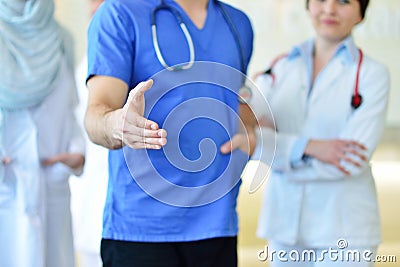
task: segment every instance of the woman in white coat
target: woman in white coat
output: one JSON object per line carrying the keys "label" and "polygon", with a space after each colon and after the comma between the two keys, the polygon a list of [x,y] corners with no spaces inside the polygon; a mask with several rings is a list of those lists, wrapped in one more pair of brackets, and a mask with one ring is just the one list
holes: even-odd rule
{"label": "woman in white coat", "polygon": [[[91,142],[84,131],[86,144],[85,159],[85,167],[80,179],[73,179],[71,182],[72,199],[71,206],[73,221],[74,244],[79,260],[79,267],[98,267],[102,266],[100,254],[100,246],[102,234],[102,220],[107,188],[108,176],[108,150]],[[76,110],[76,114],[82,130],[84,128],[83,123],[88,100],[88,88],[86,87],[87,67],[87,56],[85,56],[77,67],[75,75],[77,85],[79,100],[79,104]],[[103,2],[103,0],[89,0],[89,8],[91,17],[95,13],[97,9]]]}
{"label": "woman in white coat", "polygon": [[[294,47],[288,54],[280,58],[268,73],[259,77],[260,87],[271,108],[272,116],[265,115],[266,105],[258,102],[262,97],[255,95],[251,103],[261,118],[263,143],[262,156],[268,163],[273,160],[271,174],[266,185],[257,235],[268,240],[268,248],[258,255],[263,259],[269,259],[272,266],[372,266],[372,259],[381,240],[379,215],[375,187],[369,161],[380,140],[385,123],[389,86],[389,75],[385,67],[367,56],[356,46],[351,34],[354,26],[362,22],[369,0],[308,0],[307,9],[316,33],[314,38]],[[360,260],[352,259],[352,252],[361,255]],[[363,253],[367,253],[367,259],[363,258]],[[276,150],[270,144],[276,144]]]}
{"label": "woman in white coat", "polygon": [[73,114],[73,108],[78,103],[73,73],[73,57],[69,50],[73,47],[68,35],[57,23],[53,17],[54,6],[52,0],[0,0],[0,53],[1,57],[0,88],[0,157],[2,161],[0,168],[0,267],[73,267],[74,263],[70,208],[70,196],[68,178],[71,173],[81,173],[84,161],[84,140]]}

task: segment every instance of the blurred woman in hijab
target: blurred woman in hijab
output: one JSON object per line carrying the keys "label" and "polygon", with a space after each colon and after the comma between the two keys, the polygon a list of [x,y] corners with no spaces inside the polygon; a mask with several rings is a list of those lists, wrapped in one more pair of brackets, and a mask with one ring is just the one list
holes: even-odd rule
{"label": "blurred woman in hijab", "polygon": [[29,267],[45,266],[72,267],[74,263],[70,208],[70,195],[68,179],[71,173],[79,174],[82,170],[84,162],[84,140],[77,124],[73,111],[77,101],[73,70],[72,40],[68,34],[54,19],[54,4],[52,0],[0,0],[0,96],[0,241],[0,266]]}

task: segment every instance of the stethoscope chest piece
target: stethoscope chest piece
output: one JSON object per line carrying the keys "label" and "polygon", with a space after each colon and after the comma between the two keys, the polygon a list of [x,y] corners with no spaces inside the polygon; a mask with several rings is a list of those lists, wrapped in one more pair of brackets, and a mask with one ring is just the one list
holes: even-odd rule
{"label": "stethoscope chest piece", "polygon": [[354,95],[352,97],[351,106],[355,109],[356,109],[361,106],[362,102],[362,96],[359,94]]}

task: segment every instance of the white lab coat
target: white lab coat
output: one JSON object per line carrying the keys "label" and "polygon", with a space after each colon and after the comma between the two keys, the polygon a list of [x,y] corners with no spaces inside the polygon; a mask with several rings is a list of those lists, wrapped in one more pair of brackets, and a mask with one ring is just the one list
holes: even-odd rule
{"label": "white lab coat", "polygon": [[[52,93],[44,99],[40,105],[33,108],[5,112],[4,119],[4,133],[2,142],[5,149],[5,154],[11,158],[12,162],[5,166],[5,179],[0,185],[0,267],[74,267],[74,261],[70,207],[70,195],[68,179],[72,171],[66,166],[60,163],[47,167],[40,167],[40,161],[60,153],[79,153],[84,154],[84,140],[73,114],[73,109],[76,104],[76,92],[73,75],[64,62],[62,66],[56,87]],[[27,206],[31,207],[28,212]],[[29,181],[28,185],[25,181]]]}
{"label": "white lab coat", "polygon": [[[281,59],[273,69],[276,79],[274,86],[263,84],[262,91],[267,95],[278,132],[265,128],[261,131],[263,144],[263,160],[270,163],[273,158],[272,172],[266,184],[259,222],[258,236],[288,245],[301,244],[311,247],[334,247],[339,238],[345,238],[352,247],[368,247],[378,245],[381,239],[379,215],[374,182],[369,163],[364,163],[361,169],[342,163],[352,174],[347,177],[335,167],[314,159],[295,167],[291,166],[290,157],[294,143],[301,137],[316,139],[351,139],[364,144],[368,149],[366,153],[369,160],[377,145],[384,128],[389,86],[388,70],[383,66],[365,55],[361,68],[359,91],[363,98],[363,104],[354,111],[350,104],[354,88],[359,55],[351,37],[344,41],[344,47],[322,71],[309,94],[309,74],[313,41],[311,40],[294,49],[286,58]],[[251,104],[260,112],[257,100],[261,96],[256,94]]]}
{"label": "white lab coat", "polygon": [[[75,247],[79,254],[80,266],[85,267],[92,267],[101,266],[100,253],[100,246],[102,234],[102,219],[107,189],[108,175],[108,149],[95,144],[90,141],[85,133],[86,141],[86,158],[84,170],[80,178],[71,180],[72,206],[74,241]],[[79,65],[75,74],[77,84],[79,99],[79,104],[76,111],[78,120],[82,128],[84,127],[83,122],[88,100],[88,90],[86,86],[87,64],[87,57],[85,57]]]}

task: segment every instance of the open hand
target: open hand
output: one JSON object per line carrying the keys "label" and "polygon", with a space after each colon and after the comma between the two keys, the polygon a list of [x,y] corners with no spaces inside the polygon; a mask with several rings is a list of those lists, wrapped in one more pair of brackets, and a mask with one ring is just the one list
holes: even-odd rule
{"label": "open hand", "polygon": [[167,133],[164,129],[160,129],[157,123],[144,118],[144,112],[145,104],[144,93],[151,88],[153,84],[153,80],[147,80],[149,81],[139,83],[130,93],[127,101],[122,110],[123,121],[122,130],[122,143],[130,147],[137,149],[145,148],[150,149],[159,149],[166,144],[167,140],[166,139]]}
{"label": "open hand", "polygon": [[82,154],[74,153],[62,153],[46,159],[41,162],[42,166],[46,167],[58,163],[62,163],[69,167],[70,168],[76,170],[82,169],[84,164],[85,160],[84,156]]}

